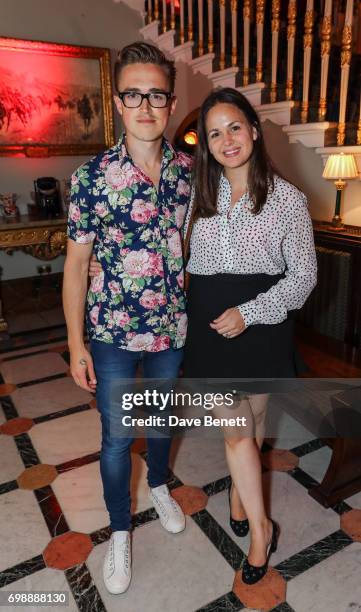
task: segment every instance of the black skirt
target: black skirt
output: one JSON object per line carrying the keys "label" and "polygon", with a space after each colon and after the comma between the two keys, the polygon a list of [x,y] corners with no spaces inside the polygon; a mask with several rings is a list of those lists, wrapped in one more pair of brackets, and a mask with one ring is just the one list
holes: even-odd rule
{"label": "black skirt", "polygon": [[236,306],[255,298],[259,294],[265,292],[280,280],[284,275],[251,274],[247,275],[230,274],[199,275],[191,274],[188,295],[188,333],[185,347],[184,376],[188,378],[286,378],[296,376],[300,369],[301,363],[295,350],[294,339],[294,311],[289,313],[288,318],[281,323],[272,325],[262,324],[251,325],[240,335],[231,339],[225,338],[210,327],[209,323],[219,316],[228,308]]}

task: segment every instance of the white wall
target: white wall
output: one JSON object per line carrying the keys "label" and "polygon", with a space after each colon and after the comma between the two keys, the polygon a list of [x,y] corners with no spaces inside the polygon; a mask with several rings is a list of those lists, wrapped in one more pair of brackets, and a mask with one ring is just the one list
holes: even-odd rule
{"label": "white wall", "polygon": [[[113,62],[117,50],[129,43],[140,38],[139,31],[143,24],[140,14],[123,4],[115,3],[111,0],[0,0],[0,20],[1,36],[11,37],[79,45],[105,47],[110,48]],[[0,192],[16,192],[20,197],[18,203],[21,210],[26,213],[26,204],[31,202],[30,193],[33,189],[33,180],[39,176],[54,176],[59,179],[69,177],[73,170],[88,158],[81,156],[69,157],[59,156],[42,159],[33,159],[4,157],[0,158]],[[3,270],[2,279],[19,278],[37,274],[36,267],[40,262],[31,256],[16,252],[12,257],[0,252],[0,266]],[[62,271],[63,256],[50,262],[53,272]],[[119,134],[120,122],[116,119],[116,135]]]}
{"label": "white wall", "polygon": [[194,75],[190,67],[179,60],[176,64],[177,71],[175,92],[177,97],[177,105],[174,113],[170,120],[167,132],[167,137],[172,140],[178,127],[188,114],[195,109],[199,107],[212,88],[210,80],[205,76],[200,74]]}

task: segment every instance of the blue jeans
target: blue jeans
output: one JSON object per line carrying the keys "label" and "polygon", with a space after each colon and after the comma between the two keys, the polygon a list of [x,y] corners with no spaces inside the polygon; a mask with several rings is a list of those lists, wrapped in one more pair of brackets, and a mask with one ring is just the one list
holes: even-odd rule
{"label": "blue jeans", "polygon": [[[124,412],[122,408],[122,396],[119,390],[130,392],[129,381],[121,388],[121,380],[127,379],[134,380],[139,363],[142,365],[144,379],[154,378],[166,380],[169,392],[178,376],[179,368],[183,358],[183,349],[170,349],[154,353],[145,351],[135,352],[121,349],[114,345],[97,341],[91,341],[91,350],[97,381],[96,397],[98,409],[101,415],[102,431],[102,442],[100,460],[100,469],[103,485],[105,503],[110,516],[110,525],[113,531],[120,530],[129,530],[131,526],[130,500],[130,486],[131,466],[130,447],[134,439],[131,428],[120,425],[123,415],[132,416],[132,410]],[[165,435],[155,436],[147,436],[148,453],[147,457],[148,473],[148,485],[153,488],[166,483],[169,472],[168,464],[171,438]]]}

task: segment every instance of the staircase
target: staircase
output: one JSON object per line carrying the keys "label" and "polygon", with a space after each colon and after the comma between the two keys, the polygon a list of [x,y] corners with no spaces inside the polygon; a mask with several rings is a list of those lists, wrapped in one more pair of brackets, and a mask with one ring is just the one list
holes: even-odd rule
{"label": "staircase", "polygon": [[[269,120],[280,127],[291,144],[299,143],[321,155],[324,164],[329,154],[342,151],[353,153],[361,173],[361,118],[360,113],[361,55],[361,3],[354,0],[344,0],[342,4],[344,13],[335,13],[336,2],[326,0],[145,0],[142,15],[146,25],[139,31],[144,39],[151,41],[179,62],[186,64],[188,72],[188,86],[196,88],[201,84],[205,95],[214,87],[225,86],[234,87],[244,94],[256,108],[262,122]],[[195,116],[194,108],[186,108],[191,118]]]}
{"label": "staircase", "polygon": [[[287,2],[258,0],[238,2],[233,0],[168,1],[146,0],[143,15],[148,23],[140,32],[145,39],[151,40],[176,58],[189,64],[195,74],[200,73],[208,77],[213,87],[220,86],[236,87],[256,106],[262,120],[269,119],[283,126],[291,142],[297,141],[310,147],[339,146],[361,146],[360,97],[361,53],[361,18],[353,0],[347,0],[345,14],[332,15],[332,2],[304,2],[293,0]],[[347,35],[359,24],[358,40],[350,41]],[[321,13],[321,3],[325,7]]]}

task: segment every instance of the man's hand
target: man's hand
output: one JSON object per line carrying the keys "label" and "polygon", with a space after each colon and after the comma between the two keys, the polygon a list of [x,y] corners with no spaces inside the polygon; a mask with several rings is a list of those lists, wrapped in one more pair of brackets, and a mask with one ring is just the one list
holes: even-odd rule
{"label": "man's hand", "polygon": [[210,327],[222,335],[229,339],[233,338],[241,334],[245,329],[245,324],[242,316],[237,307],[233,307],[228,309],[221,315],[211,323],[210,322]]}
{"label": "man's hand", "polygon": [[92,357],[88,351],[84,348],[71,351],[70,371],[76,384],[83,389],[92,393],[95,392],[97,382],[96,380]]}
{"label": "man's hand", "polygon": [[89,276],[92,277],[97,276],[101,271],[102,273],[102,267],[101,265],[96,258],[94,254],[93,254],[90,260],[89,269]]}

